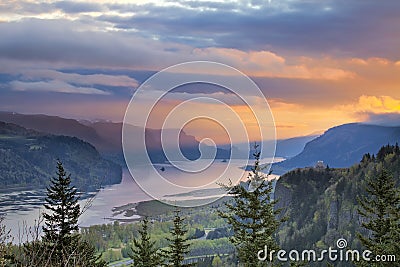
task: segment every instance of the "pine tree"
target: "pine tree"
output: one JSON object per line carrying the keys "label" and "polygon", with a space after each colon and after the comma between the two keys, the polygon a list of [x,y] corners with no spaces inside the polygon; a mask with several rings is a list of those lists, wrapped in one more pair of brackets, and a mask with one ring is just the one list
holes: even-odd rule
{"label": "pine tree", "polygon": [[47,187],[47,194],[45,208],[49,211],[43,214],[45,224],[43,227],[44,237],[44,241],[51,245],[54,250],[53,255],[58,259],[71,253],[71,249],[73,249],[77,242],[79,237],[77,234],[78,230],[78,219],[80,215],[80,206],[78,202],[77,189],[71,185],[71,179],[70,175],[67,175],[62,164],[59,160],[57,163],[57,177],[53,177],[51,180],[51,185]]}
{"label": "pine tree", "polygon": [[52,178],[50,186],[47,187],[47,194],[45,207],[47,211],[43,215],[45,224],[42,228],[44,234],[42,242],[38,241],[25,244],[26,255],[36,255],[34,259],[30,259],[36,261],[39,249],[42,253],[40,255],[40,265],[45,266],[106,266],[105,262],[100,260],[100,256],[96,256],[96,252],[93,246],[86,241],[80,239],[78,224],[78,220],[81,213],[80,206],[78,202],[77,189],[71,185],[71,176],[67,175],[61,162],[57,160],[57,176]]}
{"label": "pine tree", "polygon": [[223,185],[229,192],[232,197],[231,201],[225,203],[226,211],[219,210],[219,215],[227,220],[234,233],[230,240],[236,248],[239,260],[242,266],[258,266],[268,264],[268,262],[264,263],[258,261],[257,252],[267,246],[268,251],[279,249],[274,237],[274,235],[283,219],[276,219],[281,210],[275,210],[274,207],[277,201],[271,199],[271,194],[273,189],[272,182],[266,180],[266,176],[261,172],[260,159],[260,153],[258,150],[258,145],[254,145],[255,151],[253,155],[255,158],[255,162],[249,175],[247,181],[234,185]]}
{"label": "pine tree", "polygon": [[366,196],[359,197],[358,201],[361,207],[358,211],[360,215],[366,218],[366,222],[362,222],[362,226],[371,234],[364,234],[358,233],[357,235],[364,247],[369,250],[375,255],[396,255],[397,262],[383,262],[375,263],[371,262],[365,263],[362,262],[358,265],[365,266],[400,266],[399,260],[400,258],[400,191],[395,182],[393,177],[383,166],[378,177],[372,177],[367,179]]}
{"label": "pine tree", "polygon": [[134,247],[132,247],[132,252],[129,256],[134,260],[132,266],[137,267],[150,267],[159,266],[162,262],[161,256],[158,250],[155,246],[155,241],[151,241],[148,229],[148,221],[147,217],[143,219],[141,226],[140,231],[139,229],[140,239],[133,239]]}
{"label": "pine tree", "polygon": [[189,253],[189,248],[190,244],[188,242],[188,238],[186,237],[187,231],[183,225],[184,219],[180,217],[180,212],[177,208],[175,211],[175,215],[173,223],[173,227],[169,233],[173,236],[167,239],[170,243],[167,249],[168,250],[164,250],[164,254],[167,261],[167,266],[181,267],[192,266],[189,264],[183,264],[184,256]]}

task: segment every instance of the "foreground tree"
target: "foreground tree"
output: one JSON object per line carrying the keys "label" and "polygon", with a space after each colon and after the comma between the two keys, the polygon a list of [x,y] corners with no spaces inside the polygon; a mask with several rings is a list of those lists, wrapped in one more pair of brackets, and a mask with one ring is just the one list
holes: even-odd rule
{"label": "foreground tree", "polygon": [[158,266],[162,263],[162,259],[160,254],[155,246],[155,241],[151,241],[148,229],[148,221],[147,217],[143,219],[139,233],[140,237],[133,240],[134,246],[132,248],[132,252],[129,256],[134,260],[132,266],[137,267],[151,267]]}
{"label": "foreground tree", "polygon": [[260,153],[258,150],[258,145],[254,145],[255,151],[253,155],[255,158],[255,162],[248,177],[247,181],[236,185],[223,185],[229,192],[232,197],[231,201],[225,203],[227,211],[219,211],[219,215],[226,220],[233,230],[234,234],[230,239],[236,249],[241,266],[258,266],[273,263],[258,261],[257,252],[267,247],[269,251],[274,250],[278,252],[279,248],[275,240],[274,236],[279,226],[285,219],[276,219],[281,210],[275,210],[274,207],[277,202],[276,200],[272,200],[271,196],[273,188],[272,182],[267,180],[267,176],[261,172],[260,159]]}
{"label": "foreground tree", "polygon": [[44,236],[43,240],[54,248],[53,256],[59,259],[68,255],[76,248],[76,244],[79,238],[78,231],[78,219],[80,215],[80,206],[78,202],[77,189],[71,185],[71,179],[70,175],[67,175],[62,164],[59,160],[57,163],[57,177],[53,177],[51,180],[51,185],[47,189],[47,194],[45,207],[47,212],[43,213],[45,224],[43,227]]}
{"label": "foreground tree", "polygon": [[67,175],[62,164],[59,160],[57,163],[57,176],[51,179],[51,184],[47,189],[47,194],[45,207],[47,211],[43,215],[45,225],[43,227],[44,236],[42,241],[37,241],[26,246],[27,254],[38,249],[42,249],[43,262],[40,263],[47,266],[105,266],[105,262],[98,261],[99,257],[95,255],[95,248],[85,241],[81,240],[78,230],[78,220],[81,213],[80,206],[78,202],[77,189],[71,185],[71,176]]}
{"label": "foreground tree", "polygon": [[167,262],[166,266],[182,267],[191,266],[190,264],[183,264],[184,259],[185,255],[189,253],[189,248],[190,244],[188,242],[188,238],[186,237],[187,231],[183,225],[184,219],[180,217],[180,211],[175,209],[175,215],[172,228],[170,232],[172,237],[167,239],[170,243],[168,247],[164,252],[165,257]]}
{"label": "foreground tree", "polygon": [[3,223],[4,217],[0,216],[0,267],[5,266],[9,266],[10,263],[12,258],[11,247],[11,241],[10,243],[11,238],[9,229],[8,231]]}
{"label": "foreground tree", "polygon": [[367,184],[366,189],[367,195],[357,198],[361,207],[358,211],[366,220],[361,225],[367,230],[363,233],[356,234],[364,247],[373,252],[373,256],[380,255],[395,255],[398,262],[381,262],[377,263],[371,262],[360,262],[359,266],[400,266],[400,191],[395,182],[393,177],[387,170],[382,167],[381,171],[377,177],[372,177],[367,179]]}

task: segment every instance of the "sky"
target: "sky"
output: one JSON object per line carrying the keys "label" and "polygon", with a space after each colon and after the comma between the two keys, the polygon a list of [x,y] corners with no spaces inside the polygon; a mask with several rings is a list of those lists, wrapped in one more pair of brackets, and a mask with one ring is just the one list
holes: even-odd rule
{"label": "sky", "polygon": [[[400,1],[348,0],[190,1],[179,0],[153,1],[52,1],[13,1],[2,0],[0,6],[0,110],[24,113],[39,113],[81,119],[99,119],[122,121],[129,101],[140,85],[153,74],[172,65],[190,61],[214,61],[232,66],[247,75],[257,84],[271,108],[275,120],[277,135],[279,139],[318,133],[336,125],[353,122],[362,122],[387,125],[400,125],[400,8]],[[251,116],[249,108],[228,92],[205,85],[185,87],[172,92],[160,103],[150,126],[155,128],[161,126],[164,114],[189,97],[216,97],[227,102],[251,128]],[[220,137],[221,127],[208,122],[194,122],[186,128],[188,132],[202,139],[212,132]],[[192,111],[210,109],[222,114],[224,107],[206,101],[192,106]],[[261,109],[263,99],[251,94],[251,107]]]}

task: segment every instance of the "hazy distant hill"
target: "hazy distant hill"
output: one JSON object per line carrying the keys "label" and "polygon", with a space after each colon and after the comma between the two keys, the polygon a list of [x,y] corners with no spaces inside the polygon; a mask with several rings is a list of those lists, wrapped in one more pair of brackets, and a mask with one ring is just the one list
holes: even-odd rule
{"label": "hazy distant hill", "polygon": [[331,167],[348,167],[358,162],[365,153],[377,153],[381,146],[387,144],[393,144],[400,141],[400,127],[391,127],[353,123],[334,127],[328,130],[322,135],[314,139],[306,144],[303,151],[299,155],[280,163],[274,164],[273,168],[274,173],[281,174],[289,170],[301,167],[314,166],[318,160],[322,160]]}
{"label": "hazy distant hill", "polygon": [[286,139],[277,140],[276,151],[276,156],[279,157],[290,158],[295,156],[301,153],[303,150],[306,144],[307,143],[317,137],[316,135],[308,135],[310,136],[305,136],[297,137]]}
{"label": "hazy distant hill", "polygon": [[63,118],[56,116],[51,116],[39,114],[31,115],[25,114],[21,114],[9,112],[0,112],[0,121],[16,124],[28,129],[33,129],[41,132],[54,134],[57,135],[63,135],[74,136],[80,139],[84,140],[93,144],[99,139],[99,137],[94,129],[85,125],[84,125],[73,119],[69,119]]}
{"label": "hazy distant hill", "polygon": [[[303,150],[306,144],[307,143],[317,137],[317,135],[311,135],[307,136],[304,136],[296,137],[285,139],[280,139],[276,140],[276,142],[275,157],[290,158],[295,156],[301,153]],[[263,154],[267,154],[268,156],[269,152],[268,149],[269,149],[274,146],[272,141],[264,141],[263,144]],[[254,143],[251,143],[250,152],[251,159],[254,152],[254,151],[253,147]]]}
{"label": "hazy distant hill", "polygon": [[55,175],[56,167],[56,160],[60,159],[63,163],[68,173],[72,175],[74,184],[81,189],[93,189],[103,185],[112,184],[120,182],[122,175],[122,171],[120,166],[108,160],[103,159],[96,149],[90,144],[75,137],[54,135],[42,133],[24,128],[15,124],[0,122],[0,184],[2,188],[7,188],[19,186],[34,186],[44,187],[48,182],[51,177]]}
{"label": "hazy distant hill", "polygon": [[[0,121],[8,122],[16,124],[26,128],[33,129],[42,132],[54,134],[59,134],[77,137],[95,146],[99,152],[107,158],[111,159],[121,165],[124,165],[121,140],[122,134],[122,123],[104,122],[88,122],[90,121],[81,122],[71,119],[67,119],[55,116],[41,115],[29,115],[7,112],[0,112]],[[163,152],[161,144],[161,130],[157,129],[146,129],[146,143],[150,159],[154,162],[165,162],[166,158]],[[200,155],[199,148],[199,143],[193,136],[187,135],[183,130],[180,135],[180,141],[182,152],[188,159],[197,159]],[[217,153],[217,158],[222,159],[229,158],[230,152],[229,150],[218,148]],[[143,129],[136,126],[130,126],[133,134],[139,135]]]}

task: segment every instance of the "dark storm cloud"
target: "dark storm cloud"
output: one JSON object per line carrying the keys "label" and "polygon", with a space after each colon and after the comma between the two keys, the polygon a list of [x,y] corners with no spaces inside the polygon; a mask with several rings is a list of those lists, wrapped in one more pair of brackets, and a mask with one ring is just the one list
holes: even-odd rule
{"label": "dark storm cloud", "polygon": [[[258,50],[262,49],[292,51],[297,54],[304,53],[318,54],[335,53],[345,56],[353,56],[366,57],[370,56],[393,57],[398,57],[400,22],[399,12],[400,8],[400,1],[358,1],[332,0],[330,1],[315,1],[279,2],[274,1],[270,4],[266,3],[255,8],[251,6],[240,4],[235,5],[209,3],[210,10],[206,9],[208,3],[181,2],[182,6],[162,7],[149,4],[142,6],[130,6],[131,10],[137,14],[129,18],[116,16],[112,17],[99,17],[100,20],[104,20],[114,23],[116,28],[125,29],[134,28],[144,35],[149,36],[157,36],[163,40],[179,42],[183,40],[197,47],[212,45],[247,50]],[[206,39],[213,40],[208,42],[202,42]]]}
{"label": "dark storm cloud", "polygon": [[[245,50],[266,50],[295,55],[326,55],[350,57],[385,57],[399,60],[398,49],[400,45],[400,19],[398,15],[400,10],[400,1],[395,0],[381,1],[370,0],[360,1],[336,0],[319,1],[315,0],[301,1],[256,1],[230,2],[195,1],[170,1],[170,5],[164,6],[149,3],[141,5],[116,3],[112,4],[104,4],[67,1],[62,1],[43,3],[37,3],[22,1],[17,5],[10,3],[0,4],[0,12],[20,14],[38,14],[49,13],[60,10],[75,17],[76,20],[91,20],[92,25],[103,22],[111,23],[118,30],[134,30],[136,36],[156,39],[161,41],[188,45],[199,48],[212,46]],[[96,18],[84,17],[78,13],[112,11]],[[109,15],[117,13],[122,15]],[[47,23],[53,23],[50,19]]]}
{"label": "dark storm cloud", "polygon": [[[122,33],[116,33],[98,32],[84,29],[86,25],[65,20],[50,20],[28,19],[18,22],[0,23],[0,60],[9,60],[14,63],[19,62],[25,66],[29,66],[28,62],[39,63],[46,63],[70,65],[74,65],[83,67],[94,66],[99,68],[114,67],[119,67],[121,68],[135,66],[150,67],[157,65],[160,57],[165,58],[171,57],[177,52],[169,52],[162,49],[172,47],[150,40],[146,40],[130,35],[126,35]],[[3,65],[0,69],[7,66]]]}

